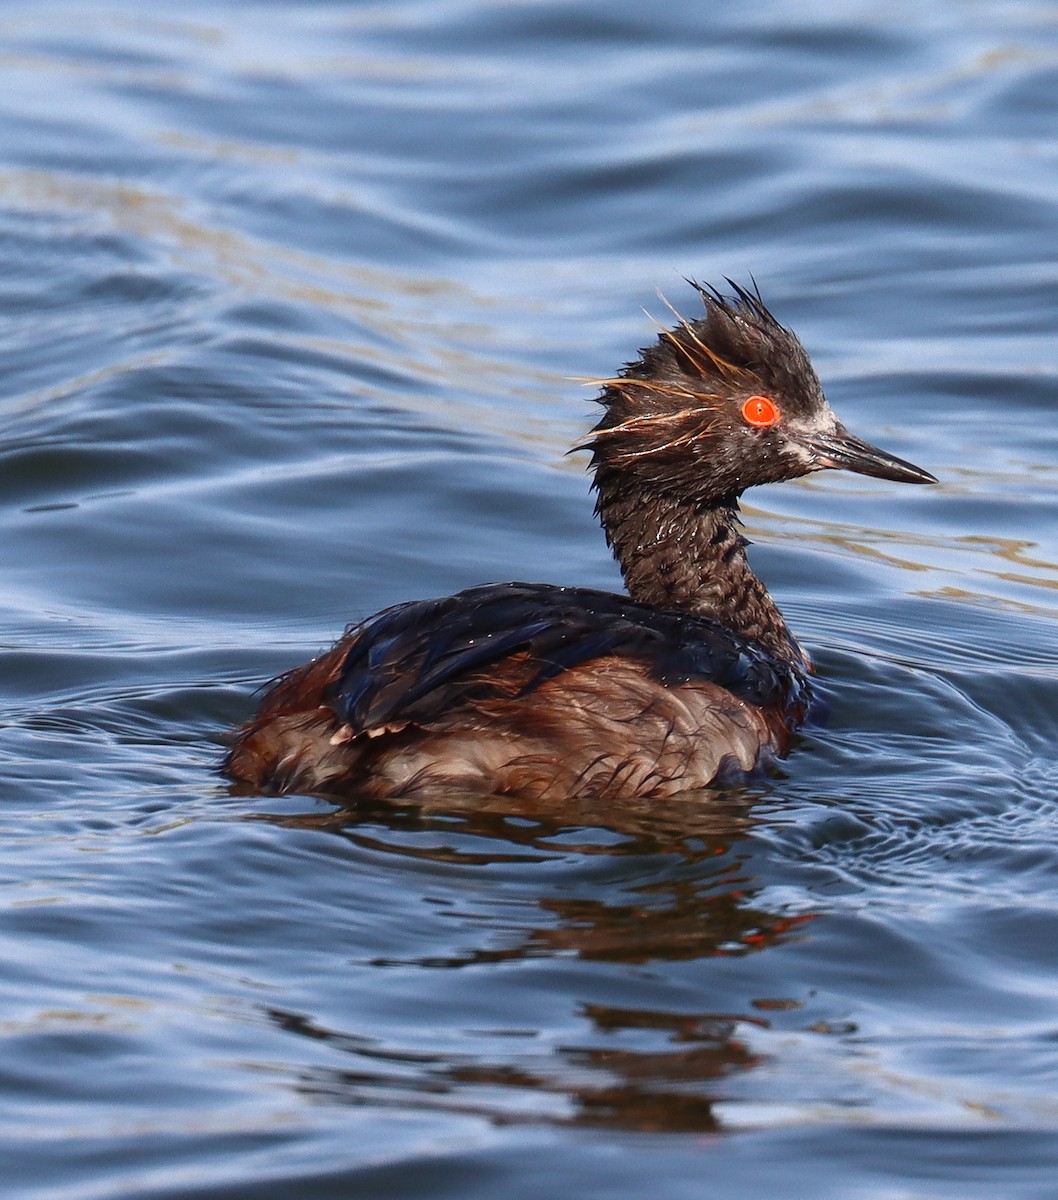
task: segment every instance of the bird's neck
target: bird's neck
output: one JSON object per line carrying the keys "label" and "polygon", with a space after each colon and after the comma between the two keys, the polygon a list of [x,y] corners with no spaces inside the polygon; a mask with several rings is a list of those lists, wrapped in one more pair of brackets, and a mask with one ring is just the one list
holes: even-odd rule
{"label": "bird's neck", "polygon": [[632,599],[666,609],[682,610],[712,618],[733,631],[754,640],[782,659],[803,664],[804,656],[763,582],[751,570],[746,555],[746,539],[740,534],[737,497],[699,508],[663,496],[611,495],[600,488],[597,509]]}

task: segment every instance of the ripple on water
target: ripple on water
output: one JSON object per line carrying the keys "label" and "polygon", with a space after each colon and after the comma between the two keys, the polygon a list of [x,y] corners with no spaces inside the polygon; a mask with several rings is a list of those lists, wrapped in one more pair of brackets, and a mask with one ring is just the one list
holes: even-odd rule
{"label": "ripple on water", "polygon": [[[1046,10],[990,4],[860,9],[621,4],[190,5],[174,20],[135,0],[120,0],[92,23],[66,5],[9,5],[0,27],[9,120],[0,129],[0,467],[0,932],[5,1186],[13,1196],[212,1195],[692,1195],[703,1179],[740,1196],[1049,1196],[1055,1171],[1055,598],[1054,267],[1039,250],[1054,240],[1054,30]],[[352,806],[230,795],[214,772],[223,732],[248,713],[252,689],[384,603],[512,576],[615,587],[580,463],[561,455],[591,420],[578,379],[606,375],[653,335],[648,310],[689,307],[679,275],[747,274],[810,348],[834,404],[851,428],[938,473],[932,490],[824,475],[753,498],[745,510],[759,565],[820,666],[824,714],[773,779],[665,804]]]}

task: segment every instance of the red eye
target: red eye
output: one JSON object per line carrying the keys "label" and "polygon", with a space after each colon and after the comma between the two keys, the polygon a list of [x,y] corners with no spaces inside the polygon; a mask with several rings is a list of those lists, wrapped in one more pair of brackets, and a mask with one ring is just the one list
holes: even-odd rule
{"label": "red eye", "polygon": [[741,409],[742,416],[749,425],[757,427],[770,427],[778,423],[781,417],[781,413],[777,404],[769,397],[761,395],[754,395],[745,400]]}

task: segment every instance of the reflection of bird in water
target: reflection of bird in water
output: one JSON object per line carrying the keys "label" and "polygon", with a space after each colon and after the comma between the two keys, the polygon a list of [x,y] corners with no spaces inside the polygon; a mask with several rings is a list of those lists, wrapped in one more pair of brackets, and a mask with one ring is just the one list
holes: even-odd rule
{"label": "reflection of bird in water", "polygon": [[666,797],[750,771],[785,750],[808,705],[808,662],[764,585],[749,568],[737,517],[739,496],[751,485],[788,480],[825,468],[841,468],[903,482],[933,482],[933,476],[850,435],[837,419],[796,336],[777,322],[757,295],[736,286],[731,296],[700,287],[706,315],[666,331],[618,376],[602,384],[603,415],[583,446],[591,452],[598,513],[622,570],[629,596],[542,584],[487,584],[446,598],[397,605],[351,629],[327,654],[279,679],[227,755],[225,769],[235,780],[258,789],[382,797],[413,797],[442,792],[496,793],[541,800],[628,795]]}
{"label": "reflection of bird in water", "polygon": [[[616,800],[608,826],[576,831],[567,820],[511,820],[466,803],[465,809],[367,802],[353,810],[257,816],[289,827],[334,831],[387,878],[423,881],[440,920],[413,931],[392,930],[393,949],[363,965],[383,990],[394,976],[430,995],[452,996],[469,987],[487,1014],[494,1002],[498,1027],[479,1014],[480,1036],[467,1036],[460,1007],[452,1008],[453,1037],[437,1029],[424,1044],[416,1023],[407,1035],[335,1027],[306,1014],[271,1008],[267,1017],[286,1032],[326,1043],[338,1054],[326,1064],[294,1068],[290,1084],[301,1094],[339,1104],[472,1115],[498,1122],[537,1122],[631,1130],[709,1132],[723,1127],[715,1105],[732,1097],[731,1078],[751,1072],[763,1061],[759,1041],[774,1021],[768,1007],[793,1007],[797,1002],[740,1004],[746,1011],[708,1011],[694,1005],[679,1011],[671,990],[674,978],[689,979],[684,965],[701,959],[703,979],[713,971],[710,960],[750,954],[800,938],[813,915],[772,912],[762,902],[763,885],[747,870],[753,801],[733,792],[703,806],[692,794],[662,806]],[[580,1001],[558,1046],[536,1026],[556,1019],[547,982],[553,969]],[[619,985],[632,1000],[606,1002],[605,993]],[[472,914],[462,913],[471,876],[475,899]],[[536,1010],[534,996],[542,987],[551,999]],[[664,974],[664,963],[679,963],[677,977]],[[518,979],[528,988],[519,1007]]]}
{"label": "reflection of bird in water", "polygon": [[314,1099],[372,1109],[423,1110],[477,1116],[502,1124],[547,1122],[563,1125],[670,1133],[713,1132],[723,1127],[714,1106],[724,1098],[725,1082],[731,1075],[757,1067],[764,1060],[740,1037],[740,1026],[767,1025],[764,1019],[589,1005],[582,1012],[592,1029],[585,1036],[596,1044],[563,1047],[557,1056],[516,1058],[508,1061],[389,1048],[368,1037],[321,1026],[302,1015],[274,1008],[265,1014],[279,1029],[330,1045],[349,1057],[346,1066],[295,1069],[293,1089]]}

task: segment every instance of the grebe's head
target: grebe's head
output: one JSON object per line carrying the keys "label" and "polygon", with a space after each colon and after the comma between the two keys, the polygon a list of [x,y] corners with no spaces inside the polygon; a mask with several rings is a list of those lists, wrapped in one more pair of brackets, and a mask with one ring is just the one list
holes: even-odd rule
{"label": "grebe's head", "polygon": [[937,482],[932,475],[849,434],[825,399],[819,380],[799,339],[775,319],[758,294],[730,282],[731,294],[694,283],[705,307],[705,316],[680,322],[664,332],[615,378],[602,381],[604,414],[582,447],[593,450],[592,466],[600,492],[638,488],[654,494],[678,495],[685,502],[705,504],[732,501],[752,485],[791,479],[825,468],[838,468],[911,484]]}

